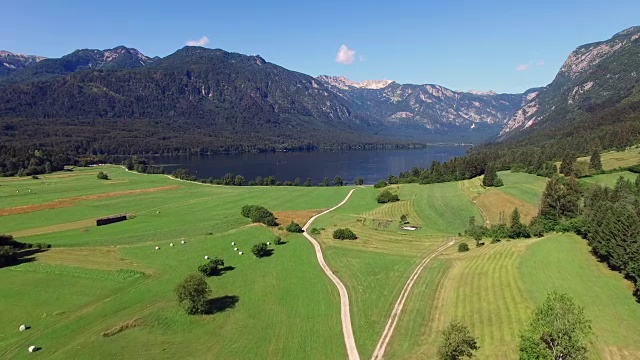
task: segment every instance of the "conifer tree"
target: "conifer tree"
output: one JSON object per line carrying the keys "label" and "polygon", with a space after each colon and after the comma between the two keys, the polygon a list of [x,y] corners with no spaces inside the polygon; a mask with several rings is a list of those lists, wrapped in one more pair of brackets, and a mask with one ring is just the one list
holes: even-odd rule
{"label": "conifer tree", "polygon": [[590,160],[590,168],[596,171],[601,171],[602,169],[601,156],[599,150],[595,149],[593,150]]}

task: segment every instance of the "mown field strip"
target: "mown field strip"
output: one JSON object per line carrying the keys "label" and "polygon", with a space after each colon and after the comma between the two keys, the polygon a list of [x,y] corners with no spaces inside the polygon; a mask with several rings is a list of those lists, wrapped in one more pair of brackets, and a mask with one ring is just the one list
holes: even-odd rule
{"label": "mown field strip", "polygon": [[448,247],[454,244],[455,240],[452,240],[448,243],[440,247],[432,254],[421,262],[411,275],[403,288],[399,298],[394,307],[386,326],[371,359],[377,360],[381,360],[384,356],[385,351],[390,339],[393,334],[394,330],[407,298],[415,282],[426,265],[436,256],[442,251]]}

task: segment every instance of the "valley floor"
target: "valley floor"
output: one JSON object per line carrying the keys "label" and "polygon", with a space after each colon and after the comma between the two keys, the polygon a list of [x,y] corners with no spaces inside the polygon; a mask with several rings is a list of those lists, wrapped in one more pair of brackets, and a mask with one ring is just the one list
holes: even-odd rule
{"label": "valley floor", "polygon": [[[443,184],[389,186],[402,201],[381,205],[374,200],[379,190],[369,187],[223,187],[176,181],[165,176],[131,173],[113,165],[99,168],[84,168],[35,178],[0,178],[0,232],[14,234],[19,241],[52,243],[53,249],[33,255],[30,262],[0,269],[3,291],[0,306],[0,358],[24,358],[30,345],[43,347],[37,355],[50,359],[89,358],[113,358],[336,359],[347,358],[341,329],[338,291],[317,263],[312,245],[302,236],[251,224],[239,214],[243,204],[259,204],[271,209],[285,226],[291,219],[303,224],[312,216],[338,204],[354,188],[351,198],[341,207],[315,220],[309,230],[321,245],[328,265],[344,284],[349,294],[354,338],[362,360],[371,357],[402,289],[418,263],[452,238],[470,243],[471,251],[458,254],[454,245],[428,263],[411,291],[385,353],[385,359],[435,358],[440,332],[453,318],[465,322],[479,339],[478,359],[517,358],[518,334],[528,320],[531,310],[553,289],[571,294],[594,322],[592,353],[603,359],[640,359],[640,305],[634,301],[628,282],[592,257],[584,241],[573,235],[557,234],[542,239],[505,241],[475,249],[471,241],[457,235],[465,230],[470,216],[492,224],[518,206],[526,219],[535,215],[546,179],[526,174],[499,173],[506,186],[488,190],[482,187],[479,179]],[[185,316],[172,295],[175,284],[204,262],[203,256],[221,257],[229,267],[222,275],[209,278],[212,294],[211,304],[218,312],[203,316]],[[249,251],[252,244],[272,240],[278,232],[287,243],[276,247],[272,256],[257,260]],[[134,214],[134,219],[95,228],[94,218],[121,213]],[[350,227],[359,237],[354,241],[332,240],[332,231],[344,227]],[[416,231],[402,230],[398,221],[403,213]],[[97,180],[96,173],[105,170],[113,180]],[[33,327],[25,333],[17,332],[23,322]],[[236,242],[245,255],[237,255],[230,242]],[[588,181],[611,181],[603,174]],[[101,335],[114,329],[114,336]]]}

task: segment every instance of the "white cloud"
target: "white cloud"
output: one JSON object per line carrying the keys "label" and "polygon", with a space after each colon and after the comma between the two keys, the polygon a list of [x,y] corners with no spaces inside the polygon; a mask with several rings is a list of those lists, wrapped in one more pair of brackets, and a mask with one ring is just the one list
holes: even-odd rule
{"label": "white cloud", "polygon": [[355,57],[356,51],[354,50],[349,49],[346,45],[343,44],[339,49],[337,54],[336,57],[336,62],[347,65],[351,64],[355,61]]}
{"label": "white cloud", "polygon": [[205,46],[211,42],[207,36],[204,36],[198,40],[190,40],[186,42],[186,45],[189,46]]}
{"label": "white cloud", "polygon": [[538,66],[543,66],[545,65],[545,61],[542,59],[541,59],[537,61],[536,64]]}
{"label": "white cloud", "polygon": [[525,71],[529,69],[530,68],[530,64],[520,64],[514,69],[517,71]]}

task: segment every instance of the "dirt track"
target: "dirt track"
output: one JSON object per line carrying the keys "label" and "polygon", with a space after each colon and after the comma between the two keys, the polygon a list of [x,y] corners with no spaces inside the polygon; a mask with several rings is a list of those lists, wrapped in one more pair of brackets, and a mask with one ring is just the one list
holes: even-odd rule
{"label": "dirt track", "polygon": [[385,350],[392,335],[405,302],[415,282],[425,266],[436,256],[442,251],[448,247],[454,244],[455,240],[452,239],[450,242],[440,247],[436,251],[426,258],[419,264],[410,277],[404,287],[397,302],[396,303],[381,337],[372,356],[372,360],[379,360],[383,359]]}
{"label": "dirt track", "polygon": [[314,246],[318,262],[326,274],[331,279],[338,289],[340,297],[341,315],[343,334],[349,360],[360,360],[355,341],[351,323],[349,301],[346,289],[342,282],[338,279],[325,262],[320,245],[316,240],[307,233],[307,229],[316,218],[334,210],[345,204],[355,190],[353,188],[347,195],[343,201],[334,207],[312,217],[303,227],[304,232],[303,234]]}
{"label": "dirt track", "polygon": [[166,186],[154,188],[134,190],[122,191],[98,194],[73,197],[60,199],[46,203],[14,207],[10,208],[0,209],[0,216],[6,216],[39,211],[53,209],[75,206],[77,202],[84,201],[96,200],[114,197],[153,192],[171,190],[179,188],[180,186],[173,185],[171,186]]}

